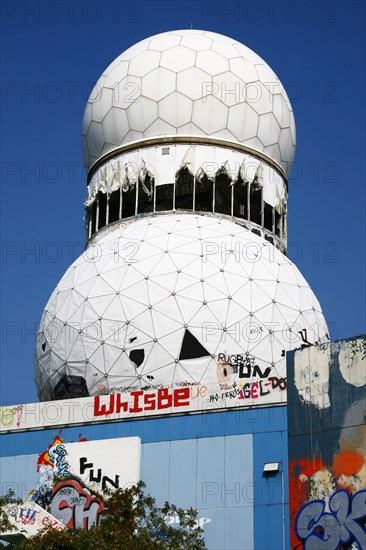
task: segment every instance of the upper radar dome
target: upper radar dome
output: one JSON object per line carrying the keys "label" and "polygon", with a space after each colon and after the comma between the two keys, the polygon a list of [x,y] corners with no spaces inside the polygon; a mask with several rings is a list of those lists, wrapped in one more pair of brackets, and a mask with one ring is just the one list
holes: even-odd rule
{"label": "upper radar dome", "polygon": [[104,72],[93,89],[84,113],[82,134],[84,162],[87,170],[97,161],[112,150],[135,141],[177,135],[226,140],[265,154],[281,166],[287,174],[295,152],[295,127],[292,109],[287,95],[278,78],[265,61],[247,47],[235,40],[219,34],[198,30],[177,30],[156,35],[139,42],[120,55]]}

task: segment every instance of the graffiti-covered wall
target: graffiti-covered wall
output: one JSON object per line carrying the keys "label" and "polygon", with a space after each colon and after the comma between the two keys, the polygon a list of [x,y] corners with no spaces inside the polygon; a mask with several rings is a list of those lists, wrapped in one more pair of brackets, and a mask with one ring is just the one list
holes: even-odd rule
{"label": "graffiti-covered wall", "polygon": [[[198,513],[197,522],[203,527],[206,545],[209,550],[277,550],[287,548],[288,518],[288,503],[284,485],[287,468],[287,432],[285,407],[258,408],[124,421],[98,423],[91,421],[80,426],[66,425],[62,427],[23,431],[20,426],[13,431],[3,434],[0,449],[0,494],[6,494],[9,489],[28,503],[36,503],[65,525],[88,528],[97,523],[103,506],[101,496],[103,485],[108,488],[121,487],[140,478],[145,482],[147,492],[154,496],[161,507],[167,500],[183,508],[196,508]],[[275,475],[265,476],[263,472],[265,463],[280,463],[280,469]],[[18,518],[20,523],[34,520],[34,515],[24,513]]]}
{"label": "graffiti-covered wall", "polygon": [[366,340],[364,336],[315,347],[308,347],[288,354],[287,362],[289,383],[288,396],[289,473],[291,549],[322,550],[366,549]]}

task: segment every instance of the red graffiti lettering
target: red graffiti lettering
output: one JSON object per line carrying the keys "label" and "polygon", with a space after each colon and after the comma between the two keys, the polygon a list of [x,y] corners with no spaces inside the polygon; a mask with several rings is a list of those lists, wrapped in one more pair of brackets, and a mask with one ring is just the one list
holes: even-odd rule
{"label": "red graffiti lettering", "polygon": [[[162,388],[158,389],[157,393],[145,393],[142,391],[134,391],[129,394],[130,400],[123,401],[123,394],[111,394],[108,396],[109,400],[109,404],[101,403],[101,396],[94,396],[94,416],[107,416],[113,413],[119,414],[122,411],[128,413],[140,413],[146,411],[164,410],[166,409],[184,407],[190,405],[191,391],[190,387],[176,388],[172,391],[168,388]],[[207,393],[207,387],[202,387],[200,395],[202,396]]]}
{"label": "red graffiti lettering", "polygon": [[190,388],[186,387],[187,388],[183,388],[174,390],[173,395],[173,406],[175,407],[179,407],[188,406],[190,403]]}
{"label": "red graffiti lettering", "polygon": [[256,382],[251,385],[251,398],[256,399],[258,398],[258,383]]}
{"label": "red graffiti lettering", "polygon": [[132,413],[136,413],[144,411],[143,410],[143,408],[138,405],[140,396],[143,395],[143,391],[137,391],[135,392],[131,392],[131,394],[130,394],[133,398],[133,405],[130,409],[131,414]]}

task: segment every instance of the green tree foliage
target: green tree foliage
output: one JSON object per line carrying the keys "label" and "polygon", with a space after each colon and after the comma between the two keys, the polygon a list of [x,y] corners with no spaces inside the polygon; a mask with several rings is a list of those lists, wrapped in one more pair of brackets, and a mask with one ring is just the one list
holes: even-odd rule
{"label": "green tree foliage", "polygon": [[3,533],[12,530],[12,525],[8,519],[6,512],[5,514],[5,509],[10,505],[22,503],[20,499],[14,499],[14,493],[11,489],[6,496],[0,497],[0,533]]}
{"label": "green tree foliage", "polygon": [[[104,499],[105,507],[103,514],[98,526],[94,527],[88,531],[80,529],[67,529],[63,531],[45,529],[32,538],[13,542],[8,548],[31,550],[95,550],[202,550],[206,548],[203,538],[203,531],[197,524],[197,510],[184,510],[168,503],[161,508],[157,507],[154,498],[144,493],[144,482],[126,489],[120,489],[112,493],[107,493]],[[174,524],[170,521],[166,518],[174,518]]]}

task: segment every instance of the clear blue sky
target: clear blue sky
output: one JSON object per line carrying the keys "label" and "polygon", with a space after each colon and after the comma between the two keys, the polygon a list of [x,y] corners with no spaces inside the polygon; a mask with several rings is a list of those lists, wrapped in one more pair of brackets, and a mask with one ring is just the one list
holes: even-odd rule
{"label": "clear blue sky", "polygon": [[365,37],[365,3],[361,1],[252,1],[248,2],[152,1],[143,2],[75,1],[12,2],[5,0],[1,4],[2,14],[1,182],[2,292],[1,400],[2,404],[37,401],[33,379],[35,330],[50,294],[69,265],[82,251],[84,246],[83,207],[86,189],[86,179],[82,165],[80,145],[81,122],[86,101],[92,85],[113,59],[132,44],[148,36],[173,29],[193,27],[229,35],[249,46],[266,60],[283,82],[293,103],[297,128],[296,168],[290,180],[289,219],[289,253],[311,285],[323,308],[333,339],[354,335],[365,331]]}

